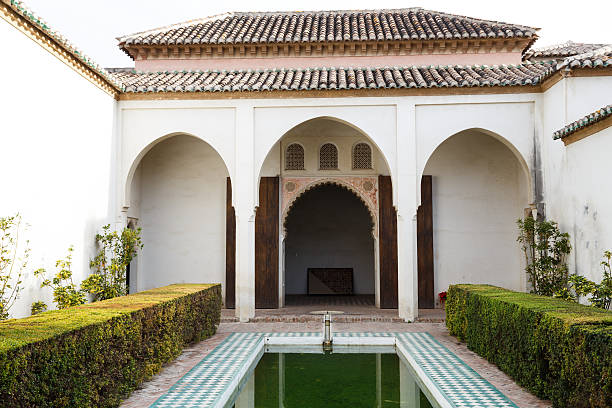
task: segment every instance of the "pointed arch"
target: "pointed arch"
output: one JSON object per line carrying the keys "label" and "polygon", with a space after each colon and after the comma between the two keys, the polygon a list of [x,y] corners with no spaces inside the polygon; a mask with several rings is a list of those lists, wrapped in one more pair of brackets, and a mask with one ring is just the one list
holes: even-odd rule
{"label": "pointed arch", "polygon": [[195,138],[208,146],[220,157],[223,162],[229,178],[231,175],[227,163],[223,158],[218,150],[216,149],[209,143],[200,137],[187,132],[173,132],[161,136],[155,139],[142,148],[130,164],[128,172],[123,181],[123,190],[122,192],[123,196],[122,203],[124,210],[131,206],[132,182],[135,173],[142,160],[150,150],[162,142],[176,136],[187,136]]}
{"label": "pointed arch", "polygon": [[[300,187],[284,206],[281,215],[281,224],[283,231],[283,235],[287,237],[286,221],[295,203],[309,191],[317,187],[324,185],[336,185],[354,194],[362,203],[368,211],[370,215],[372,224],[372,234],[375,239],[378,235],[378,208],[377,203],[373,201],[372,196],[367,194],[355,183],[351,183],[348,178],[334,177],[323,177],[310,182]],[[375,185],[373,188],[378,189]]]}
{"label": "pointed arch", "polygon": [[[473,127],[469,128],[466,128],[460,131],[456,132],[441,140],[435,145],[431,149],[428,153],[423,163],[422,168],[419,169],[418,180],[418,185],[420,185],[422,177],[427,166],[431,159],[443,144],[450,139],[456,136],[470,132],[478,132],[489,136],[500,142],[510,150],[517,160],[520,166],[529,194],[529,201],[532,202],[534,198],[534,185],[530,167],[526,159],[519,149],[509,140],[498,133],[484,128]],[[418,202],[420,202],[420,191],[419,193]]]}
{"label": "pointed arch", "polygon": [[[384,140],[381,136],[374,137],[361,127],[350,121],[339,116],[327,115],[310,115],[308,118],[289,124],[282,125],[282,129],[271,141],[266,141],[262,145],[266,152],[262,159],[256,162],[256,180],[255,191],[259,191],[259,182],[265,167],[265,163],[271,156],[278,143],[285,137],[303,125],[319,120],[328,120],[336,122],[346,126],[354,130],[369,144],[372,149],[372,154],[379,154],[381,160],[376,161],[380,167],[385,169],[382,173],[389,174],[394,180],[394,160],[393,151],[387,147],[387,152],[383,149],[378,138]],[[256,207],[259,202],[259,197],[256,197]],[[339,158],[341,157],[342,152],[338,150]],[[384,134],[381,130],[379,133]],[[316,153],[318,155],[318,149]]]}

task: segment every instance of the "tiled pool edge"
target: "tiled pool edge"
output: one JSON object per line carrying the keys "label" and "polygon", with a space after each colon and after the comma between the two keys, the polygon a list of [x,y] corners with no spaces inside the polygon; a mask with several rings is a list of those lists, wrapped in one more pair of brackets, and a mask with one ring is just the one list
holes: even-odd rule
{"label": "tiled pool edge", "polygon": [[410,354],[401,340],[400,342],[396,342],[395,346],[399,355],[405,359],[416,376],[418,382],[420,382],[427,391],[435,401],[439,408],[451,408],[455,406],[451,403],[450,403],[448,398],[435,383],[419,365],[416,361]]}
{"label": "tiled pool edge", "polygon": [[412,368],[417,372],[419,380],[424,381],[430,392],[434,390],[439,394],[434,396],[440,405],[442,401],[437,398],[440,394],[444,395],[444,400],[451,404],[446,406],[461,408],[492,407],[499,408],[518,408],[516,404],[452,352],[429,333],[393,333],[397,340],[396,347],[399,351],[404,347],[403,355],[409,361]]}
{"label": "tiled pool edge", "polygon": [[[160,408],[181,407],[181,403],[195,400],[199,403],[198,407],[211,407],[224,406],[231,398],[243,380],[245,376],[263,353],[265,333],[232,333],[185,374],[166,392],[159,397],[150,407]],[[219,373],[223,368],[227,368],[225,373]]]}
{"label": "tiled pool edge", "polygon": [[[335,345],[380,345],[393,346],[400,357],[408,363],[417,380],[429,389],[429,396],[435,398],[439,407],[450,408],[486,407],[507,408],[517,408],[513,402],[430,334],[423,332],[402,333],[388,332],[338,332],[334,334]],[[236,396],[240,385],[246,381],[246,376],[254,367],[267,346],[280,345],[321,344],[322,336],[320,332],[274,333],[252,332],[250,333],[232,333],[220,344],[183,376],[165,393],[154,402],[150,407],[223,407]]]}

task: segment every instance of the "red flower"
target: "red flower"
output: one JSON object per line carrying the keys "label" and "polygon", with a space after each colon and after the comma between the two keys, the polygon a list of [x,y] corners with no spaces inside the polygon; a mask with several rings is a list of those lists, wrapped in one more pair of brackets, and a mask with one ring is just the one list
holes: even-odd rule
{"label": "red flower", "polygon": [[444,291],[438,294],[440,302],[445,302],[447,297],[447,293],[448,292]]}

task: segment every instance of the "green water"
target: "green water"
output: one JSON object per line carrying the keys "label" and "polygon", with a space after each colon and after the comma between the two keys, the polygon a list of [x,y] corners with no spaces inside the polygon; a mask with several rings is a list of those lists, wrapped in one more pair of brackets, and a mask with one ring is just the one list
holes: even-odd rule
{"label": "green water", "polygon": [[431,404],[416,384],[408,369],[404,367],[400,376],[400,365],[404,365],[396,354],[321,354],[265,353],[253,373],[243,388],[235,403],[235,408],[251,407],[262,408],[317,408],[356,407],[373,408],[380,407],[431,408]]}

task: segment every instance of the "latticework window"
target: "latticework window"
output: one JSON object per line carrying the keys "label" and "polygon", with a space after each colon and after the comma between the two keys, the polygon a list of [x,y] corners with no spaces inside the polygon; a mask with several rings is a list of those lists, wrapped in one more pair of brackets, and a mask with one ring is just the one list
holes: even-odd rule
{"label": "latticework window", "polygon": [[285,161],[285,170],[304,170],[304,148],[299,144],[295,143],[289,145],[286,150]]}
{"label": "latticework window", "polygon": [[335,145],[330,143],[327,143],[320,147],[319,168],[323,170],[328,169],[338,169],[338,151]]}
{"label": "latticework window", "polygon": [[359,143],[354,146],[353,150],[352,161],[352,165],[353,169],[372,169],[372,155],[371,148],[368,144],[364,143]]}

